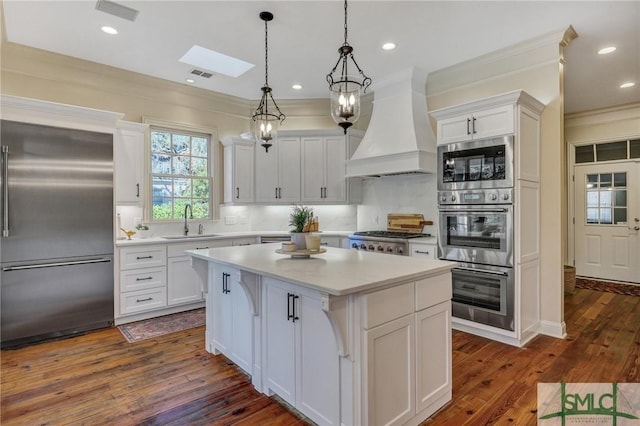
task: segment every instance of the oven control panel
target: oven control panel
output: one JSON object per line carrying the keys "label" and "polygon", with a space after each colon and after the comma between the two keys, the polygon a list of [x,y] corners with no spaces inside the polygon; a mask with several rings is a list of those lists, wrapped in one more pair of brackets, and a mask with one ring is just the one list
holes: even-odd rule
{"label": "oven control panel", "polygon": [[438,191],[438,203],[441,205],[450,205],[497,204],[513,204],[513,188],[502,188],[500,189],[464,190],[456,191]]}

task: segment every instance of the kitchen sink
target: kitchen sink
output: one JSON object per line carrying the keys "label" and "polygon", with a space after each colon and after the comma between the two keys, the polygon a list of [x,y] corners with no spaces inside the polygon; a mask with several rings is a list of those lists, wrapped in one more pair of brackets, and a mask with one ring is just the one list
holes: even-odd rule
{"label": "kitchen sink", "polygon": [[163,236],[160,238],[167,239],[198,239],[216,237],[221,236],[221,234],[194,234],[192,235],[179,235]]}

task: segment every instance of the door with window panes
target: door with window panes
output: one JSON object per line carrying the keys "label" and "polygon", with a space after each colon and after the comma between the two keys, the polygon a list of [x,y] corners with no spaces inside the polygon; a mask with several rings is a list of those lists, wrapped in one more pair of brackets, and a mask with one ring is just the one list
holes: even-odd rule
{"label": "door with window panes", "polygon": [[640,283],[640,163],[635,161],[627,161],[618,163],[578,165],[574,168],[575,178],[575,262],[577,275],[612,280]]}

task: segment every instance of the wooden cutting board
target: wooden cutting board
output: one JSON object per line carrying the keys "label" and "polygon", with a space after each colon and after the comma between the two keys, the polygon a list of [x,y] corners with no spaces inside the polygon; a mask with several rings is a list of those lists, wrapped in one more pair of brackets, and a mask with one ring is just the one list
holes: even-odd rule
{"label": "wooden cutting board", "polygon": [[390,231],[400,232],[417,233],[422,233],[423,225],[433,225],[433,221],[425,221],[423,214],[388,214],[387,223],[387,230]]}

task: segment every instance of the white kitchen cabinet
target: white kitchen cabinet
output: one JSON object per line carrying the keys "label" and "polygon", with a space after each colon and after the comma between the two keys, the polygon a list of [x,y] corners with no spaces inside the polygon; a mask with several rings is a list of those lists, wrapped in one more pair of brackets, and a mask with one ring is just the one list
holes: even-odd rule
{"label": "white kitchen cabinet", "polygon": [[[341,236],[331,236],[321,235],[321,245],[331,247],[342,248],[343,244],[343,240],[345,240],[345,238]],[[347,242],[348,244],[348,239]]]}
{"label": "white kitchen cabinet", "polygon": [[252,203],[254,199],[254,159],[255,141],[230,137],[221,139],[224,147],[224,203]]}
{"label": "white kitchen cabinet", "polygon": [[348,201],[355,202],[361,199],[360,178],[346,178],[346,161],[355,150],[361,139],[360,135],[321,135],[301,136],[302,154],[301,158],[302,170],[302,203],[344,203]]}
{"label": "white kitchen cabinet", "polygon": [[145,144],[145,138],[148,131],[148,125],[137,123],[122,121],[118,121],[114,147],[115,154],[114,161],[115,200],[116,204],[142,204],[144,197],[144,176],[145,164],[144,160]]}
{"label": "white kitchen cabinet", "polygon": [[347,181],[345,177],[347,153],[345,136],[332,137],[301,137],[302,151],[302,202],[327,202],[333,203],[345,202],[347,197]]}
{"label": "white kitchen cabinet", "polygon": [[[437,124],[437,144],[444,144],[486,138],[503,135],[512,134],[515,128],[514,121],[514,105],[503,105],[500,106],[465,112],[445,118],[438,119]],[[432,115],[439,118],[439,112],[433,111]]]}
{"label": "white kitchen cabinet", "polygon": [[[471,140],[466,133],[466,117],[477,117],[475,139],[503,135],[513,135],[514,141],[513,223],[514,281],[514,320],[515,330],[512,331],[454,317],[452,321],[453,328],[521,347],[547,326],[540,321],[540,227],[541,134],[540,121],[545,105],[524,91],[518,90],[463,104],[444,108],[430,112],[438,121],[437,127],[438,131],[437,139],[439,144]],[[555,330],[552,334],[562,334],[562,331]]]}
{"label": "white kitchen cabinet", "polygon": [[418,243],[410,242],[409,244],[410,256],[415,257],[423,257],[431,259],[437,259],[437,245],[428,243]]}
{"label": "white kitchen cabinet", "polygon": [[246,237],[242,238],[237,238],[232,240],[232,246],[239,246],[257,244],[258,242],[258,237]]}
{"label": "white kitchen cabinet", "polygon": [[145,245],[120,248],[118,253],[119,275],[119,296],[118,301],[120,306],[116,310],[116,316],[124,316],[164,308],[167,304],[166,277],[166,245]]}
{"label": "white kitchen cabinet", "polygon": [[[374,400],[369,402],[366,407],[367,419],[366,424],[375,425],[401,425],[415,416],[415,353],[414,320],[413,315],[406,315],[365,332],[366,348],[365,361],[366,359],[367,389],[368,395],[374,396]],[[376,360],[394,359],[394,363],[380,362],[376,362]]]}
{"label": "white kitchen cabinet", "polygon": [[210,316],[211,336],[214,354],[222,353],[235,363],[247,373],[252,374],[253,358],[253,318],[248,300],[245,292],[241,287],[240,283],[244,278],[240,270],[216,264],[210,272],[213,285],[210,290],[214,294],[210,294],[211,305],[206,314]]}
{"label": "white kitchen cabinet", "polygon": [[416,370],[415,374],[416,380],[415,386],[416,412],[427,410],[435,411],[435,401],[446,400],[451,397],[452,381],[451,348],[451,303],[447,301],[418,311],[415,316],[416,326]]}
{"label": "white kitchen cabinet", "polygon": [[[362,298],[361,307],[365,345],[363,369],[368,378],[364,400],[368,402],[364,408],[363,424],[401,425],[418,415],[422,418],[429,416],[451,398],[452,383],[451,378],[451,278],[449,274],[428,278],[367,294]],[[394,362],[388,363],[391,358]]]}
{"label": "white kitchen cabinet", "polygon": [[340,373],[338,352],[332,328],[326,315],[322,309],[321,293],[263,276],[263,294],[265,362],[265,386],[269,393],[274,392],[315,422],[324,425],[338,425],[340,417],[340,395],[336,390],[340,388]]}
{"label": "white kitchen cabinet", "polygon": [[259,203],[282,204],[290,204],[300,201],[300,137],[283,137],[279,136],[277,140],[267,153],[262,149],[255,150],[255,201]]}
{"label": "white kitchen cabinet", "polygon": [[215,247],[222,247],[230,244],[228,240],[202,240],[195,242],[170,244],[167,249],[167,302],[170,306],[204,301],[203,293],[205,284],[195,272],[191,265],[191,257],[185,254],[185,250],[205,249]]}

